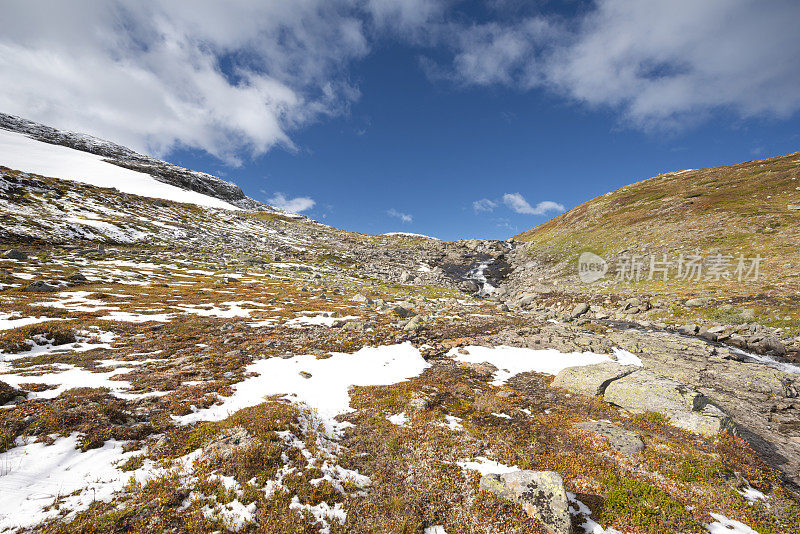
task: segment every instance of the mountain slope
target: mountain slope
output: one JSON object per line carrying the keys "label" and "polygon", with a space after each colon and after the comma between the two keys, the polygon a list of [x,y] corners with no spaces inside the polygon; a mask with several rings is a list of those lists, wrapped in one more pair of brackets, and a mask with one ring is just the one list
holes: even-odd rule
{"label": "mountain slope", "polygon": [[[637,255],[647,263],[642,280],[626,280],[620,287],[699,293],[720,290],[741,295],[765,293],[779,297],[794,294],[800,287],[800,246],[800,152],[771,158],[720,167],[664,173],[593,199],[537,227],[517,235],[515,239],[523,243],[520,252],[528,262],[535,262],[537,276],[558,282],[560,286],[591,291],[614,284],[622,261]],[[704,257],[705,274],[715,254],[729,255],[731,280],[707,280],[704,273],[699,280],[678,280],[677,265],[673,264],[667,281],[654,284],[649,281],[649,256],[677,261],[682,253],[685,259],[697,251]],[[592,285],[581,285],[578,275],[577,263],[580,253],[590,251],[606,259],[609,264],[609,272],[604,280]],[[761,255],[759,279],[741,285],[734,271],[741,255],[748,259]]]}
{"label": "mountain slope", "polygon": [[[238,186],[212,175],[183,168],[148,156],[142,155],[120,145],[84,134],[60,130],[18,117],[0,113],[0,131],[5,130],[19,133],[41,142],[65,147],[81,152],[101,156],[103,160],[119,167],[148,175],[160,182],[185,190],[215,198],[243,209],[265,211],[276,211],[274,208],[246,196]],[[16,169],[38,172],[34,169],[26,169],[14,167],[6,161],[5,165]],[[60,178],[68,178],[62,175],[55,175]],[[37,173],[47,175],[45,171]],[[6,148],[0,145],[0,150]],[[13,155],[12,151],[6,155]]]}

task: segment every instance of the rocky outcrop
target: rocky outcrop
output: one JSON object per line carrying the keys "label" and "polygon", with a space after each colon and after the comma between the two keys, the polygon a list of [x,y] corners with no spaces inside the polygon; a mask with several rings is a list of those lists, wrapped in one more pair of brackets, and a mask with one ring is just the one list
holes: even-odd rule
{"label": "rocky outcrop", "polygon": [[640,369],[638,366],[628,365],[622,365],[612,362],[606,362],[594,365],[577,367],[568,367],[557,374],[552,384],[553,387],[559,387],[577,393],[589,396],[595,396],[604,394],[609,384],[613,381],[628,375]]}
{"label": "rocky outcrop", "polygon": [[557,473],[550,471],[538,471],[524,470],[503,474],[491,474],[481,477],[479,489],[492,492],[504,499],[519,503],[528,515],[540,521],[547,530],[554,534],[568,534],[572,532],[568,500],[562,477]]}
{"label": "rocky outcrop", "polygon": [[611,382],[606,389],[604,399],[608,402],[635,413],[653,412],[665,415],[674,426],[704,435],[713,435],[723,431],[732,429],[732,423],[729,417],[718,407],[714,405],[701,393],[675,380],[659,376],[647,370],[640,370]]}

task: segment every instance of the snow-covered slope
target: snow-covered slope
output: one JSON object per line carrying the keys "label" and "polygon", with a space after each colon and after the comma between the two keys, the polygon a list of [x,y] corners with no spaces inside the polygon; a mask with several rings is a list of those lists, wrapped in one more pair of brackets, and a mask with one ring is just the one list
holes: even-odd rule
{"label": "snow-covered slope", "polygon": [[57,145],[41,142],[22,134],[0,129],[0,164],[12,169],[79,182],[106,188],[115,188],[121,192],[179,202],[192,203],[200,206],[236,210],[240,208],[217,198],[181,188],[159,181],[147,174],[130,170],[107,162],[101,156]]}
{"label": "snow-covered slope", "polygon": [[[246,196],[237,185],[210,174],[188,169],[139,153],[110,141],[77,132],[62,130],[0,112],[0,130],[14,132],[51,146],[60,146],[80,152],[92,154],[112,165],[147,175],[159,182],[184,190],[215,198],[243,209],[255,211],[282,212],[273,207]],[[0,160],[0,166],[9,164]]]}

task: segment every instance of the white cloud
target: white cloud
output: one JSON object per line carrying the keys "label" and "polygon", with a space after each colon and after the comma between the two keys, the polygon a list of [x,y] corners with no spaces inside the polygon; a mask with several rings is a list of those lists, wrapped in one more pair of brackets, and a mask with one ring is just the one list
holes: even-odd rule
{"label": "white cloud", "polygon": [[409,214],[403,213],[393,208],[386,212],[388,216],[399,218],[402,223],[411,223],[413,220],[413,216]]}
{"label": "white cloud", "polygon": [[[795,0],[775,0],[767,5],[757,0],[728,1],[724,0],[674,0],[669,2],[632,0],[596,0],[594,7],[573,21],[539,15],[480,24],[452,24],[442,31],[442,38],[454,52],[448,76],[472,85],[506,85],[523,89],[544,88],[588,105],[612,108],[634,126],[646,129],[679,127],[700,120],[715,111],[732,111],[740,117],[788,117],[800,110],[800,34],[795,27],[800,15],[800,3]],[[442,78],[441,67],[427,70]]]}
{"label": "white cloud", "polygon": [[612,109],[639,128],[682,126],[721,110],[743,117],[790,117],[800,109],[800,33],[796,29],[800,6],[796,0],[757,1],[698,0],[597,0],[573,19],[530,13],[539,7],[520,9],[521,2],[494,1],[486,12],[489,22],[472,20],[454,7],[458,0],[227,0],[76,1],[6,0],[0,2],[0,110],[59,127],[81,131],[113,140],[150,154],[163,155],[179,147],[199,148],[232,164],[279,146],[293,148],[292,133],[305,124],[345,112],[360,94],[349,80],[348,66],[367,55],[374,41],[394,39],[414,44],[437,58],[449,57],[440,65],[429,59],[422,63],[431,76],[470,85],[545,89],[589,106]]}
{"label": "white cloud", "polygon": [[485,198],[478,200],[473,202],[473,209],[476,213],[479,212],[491,212],[498,206],[498,202]]}
{"label": "white cloud", "polygon": [[110,139],[154,155],[162,155],[179,146],[198,148],[234,164],[244,156],[260,155],[276,145],[293,146],[288,132],[321,116],[340,113],[359,93],[347,83],[342,67],[369,52],[362,21],[348,2],[337,0],[296,0],[291,2],[230,0],[226,2],[161,0],[146,2],[107,1],[53,2],[38,0],[7,0],[0,3],[0,20],[5,21],[0,38],[0,110],[59,127],[82,131]]}
{"label": "white cloud", "polygon": [[552,212],[556,212],[560,213],[565,211],[565,207],[558,203],[551,201],[543,201],[538,203],[535,207],[530,205],[526,199],[519,193],[507,193],[503,195],[503,201],[506,206],[513,211],[520,214],[539,215],[543,215]]}
{"label": "white cloud", "polygon": [[300,213],[308,210],[314,207],[316,203],[311,197],[297,197],[289,199],[283,193],[277,192],[272,197],[267,200],[267,203],[277,208],[293,213]]}

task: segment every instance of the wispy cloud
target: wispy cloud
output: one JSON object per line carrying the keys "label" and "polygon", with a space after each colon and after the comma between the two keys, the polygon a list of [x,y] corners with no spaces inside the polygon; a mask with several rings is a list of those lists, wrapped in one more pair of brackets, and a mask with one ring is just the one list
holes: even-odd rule
{"label": "wispy cloud", "polygon": [[544,215],[550,212],[555,212],[560,213],[565,211],[565,207],[558,203],[551,201],[541,201],[535,206],[531,206],[527,200],[519,193],[507,193],[503,195],[503,201],[506,206],[513,211],[520,214],[535,215]]}
{"label": "wispy cloud", "polygon": [[409,214],[403,213],[393,208],[386,211],[387,215],[400,219],[402,223],[411,223],[413,220],[413,216]]}
{"label": "wispy cloud", "polygon": [[280,209],[293,213],[300,213],[308,210],[314,207],[316,203],[311,197],[303,197],[287,198],[283,193],[277,192],[272,197],[267,200],[268,204]]}
{"label": "wispy cloud", "polygon": [[800,1],[776,0],[766,9],[760,0],[718,1],[675,0],[668,2],[643,2],[639,0],[596,0],[579,18],[567,19],[538,15],[508,17],[481,23],[450,23],[442,28],[438,38],[451,53],[448,63],[422,63],[432,79],[450,79],[462,84],[482,86],[505,85],[525,90],[544,89],[586,105],[613,109],[626,123],[645,130],[682,128],[708,118],[713,112],[732,113],[744,118],[770,116],[784,119],[800,111],[800,32],[796,31],[796,22],[800,17]]}
{"label": "wispy cloud", "polygon": [[[565,211],[565,207],[562,205],[553,201],[542,201],[533,206],[527,201],[521,193],[505,193],[500,200],[494,200],[487,198],[483,198],[472,203],[472,206],[475,213],[488,213],[493,212],[502,204],[511,210],[519,214],[532,215],[544,215],[551,212],[556,212],[560,213]],[[507,219],[496,219],[499,221],[507,221]]]}
{"label": "wispy cloud", "polygon": [[478,200],[473,202],[473,209],[476,213],[481,212],[491,212],[498,206],[498,202],[485,198]]}

